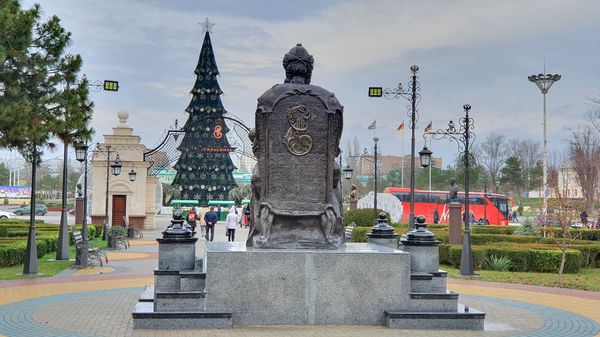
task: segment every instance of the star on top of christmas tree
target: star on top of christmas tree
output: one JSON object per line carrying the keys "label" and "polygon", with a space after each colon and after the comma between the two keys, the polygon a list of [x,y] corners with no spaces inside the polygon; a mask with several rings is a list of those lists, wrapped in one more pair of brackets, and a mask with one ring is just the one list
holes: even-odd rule
{"label": "star on top of christmas tree", "polygon": [[212,33],[212,28],[215,24],[210,22],[207,17],[204,22],[199,23],[201,26],[203,30],[203,34],[207,32],[210,33]]}

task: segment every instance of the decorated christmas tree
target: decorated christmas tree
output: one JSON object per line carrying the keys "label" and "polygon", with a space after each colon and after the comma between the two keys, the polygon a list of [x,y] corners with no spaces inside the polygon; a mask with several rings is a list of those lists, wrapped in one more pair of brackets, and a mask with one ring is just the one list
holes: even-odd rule
{"label": "decorated christmas tree", "polygon": [[202,24],[205,31],[205,35],[198,63],[194,73],[198,76],[191,91],[192,99],[186,110],[189,116],[184,127],[186,131],[184,138],[178,149],[181,153],[179,160],[174,167],[177,173],[172,185],[178,185],[183,199],[198,200],[201,205],[205,205],[211,200],[226,200],[230,190],[237,186],[232,173],[235,167],[229,154],[235,149],[230,146],[227,136],[229,130],[223,117],[226,113],[219,96],[223,93],[216,79],[219,74],[211,43],[210,34],[213,24],[207,20]]}

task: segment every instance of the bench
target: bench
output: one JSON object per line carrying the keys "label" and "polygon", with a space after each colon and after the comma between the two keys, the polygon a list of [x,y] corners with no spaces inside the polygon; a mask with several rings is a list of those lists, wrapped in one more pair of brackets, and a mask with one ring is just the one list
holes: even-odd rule
{"label": "bench", "polygon": [[126,230],[122,227],[112,226],[109,232],[109,238],[108,236],[109,244],[109,248],[114,249],[128,249],[130,246],[130,242],[128,238],[127,239],[127,234]]}
{"label": "bench", "polygon": [[356,225],[353,221],[352,223],[347,226],[345,230],[345,238],[347,242],[351,241],[352,236],[354,229]]}
{"label": "bench", "polygon": [[126,227],[127,233],[127,237],[131,239],[142,239],[143,237],[143,233],[142,231],[130,226],[128,226]]}
{"label": "bench", "polygon": [[[104,249],[98,248],[88,248],[88,259],[87,264],[91,264],[98,261],[99,266],[103,266],[102,260],[104,257],[105,263],[108,263],[107,255]],[[78,259],[80,255],[79,253],[83,246],[83,237],[81,232],[77,230],[72,231],[74,243],[76,248],[76,253]],[[80,261],[75,265],[80,265]]]}

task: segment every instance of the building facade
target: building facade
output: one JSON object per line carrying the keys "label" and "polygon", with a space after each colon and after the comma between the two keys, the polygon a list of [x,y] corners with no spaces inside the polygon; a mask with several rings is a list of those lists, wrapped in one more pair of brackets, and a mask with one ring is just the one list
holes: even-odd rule
{"label": "building facade", "polygon": [[[133,129],[126,124],[130,114],[126,112],[118,112],[119,125],[113,128],[113,133],[109,135],[104,135],[104,143],[98,144],[97,151],[94,151],[91,163],[92,175],[92,190],[94,195],[92,201],[91,217],[94,224],[103,224],[106,217],[106,207],[108,207],[108,224],[122,226],[127,222],[133,227],[141,229],[151,229],[155,228],[156,202],[156,194],[158,178],[147,176],[149,163],[144,161],[144,153],[148,150],[141,142],[141,138],[133,133]],[[120,175],[114,176],[111,171],[110,166],[115,160],[118,154],[122,167]],[[128,173],[133,170],[137,173],[134,181],[130,181]],[[106,200],[106,196],[107,172],[108,174],[108,204]],[[106,156],[110,147],[110,159]]]}

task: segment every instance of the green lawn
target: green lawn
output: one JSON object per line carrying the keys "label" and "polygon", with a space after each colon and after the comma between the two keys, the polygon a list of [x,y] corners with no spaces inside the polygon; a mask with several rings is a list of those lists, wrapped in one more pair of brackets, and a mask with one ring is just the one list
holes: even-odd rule
{"label": "green lawn", "polygon": [[[52,261],[56,256],[56,252],[51,252],[38,259],[38,273],[42,274],[37,277],[44,277],[53,276],[66,269],[70,268],[74,265],[74,261]],[[0,280],[5,280],[25,278],[30,278],[33,276],[24,276],[20,274],[23,272],[23,264],[0,268]],[[106,248],[106,242],[101,240],[99,237],[94,239],[90,240],[90,247],[101,247]],[[75,249],[72,245],[70,248],[70,255],[71,259],[75,259]]]}
{"label": "green lawn", "polygon": [[[554,287],[558,287],[558,274],[546,273],[524,272],[504,272],[485,270],[480,270],[475,272],[481,276],[473,278],[465,278],[469,279],[494,282],[534,285]],[[563,286],[566,288],[593,291],[600,291],[600,268],[582,268],[578,274],[564,274]],[[441,265],[441,269],[448,271],[448,276],[454,278],[461,278],[459,270],[447,265]]]}

